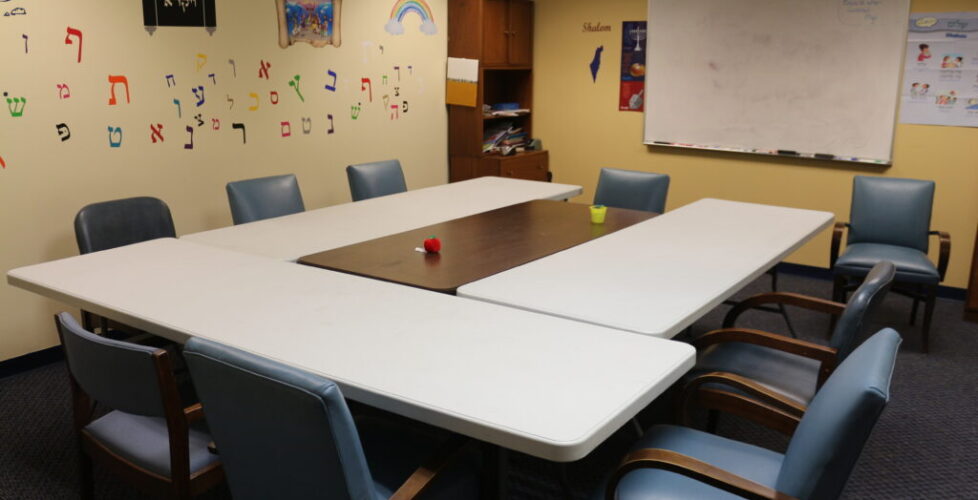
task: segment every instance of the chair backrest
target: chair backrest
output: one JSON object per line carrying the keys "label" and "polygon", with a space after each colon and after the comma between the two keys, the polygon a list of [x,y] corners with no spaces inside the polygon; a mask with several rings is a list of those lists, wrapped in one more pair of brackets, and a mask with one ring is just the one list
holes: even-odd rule
{"label": "chair backrest", "polygon": [[891,379],[901,338],[897,332],[887,328],[876,333],[859,347],[836,369],[813,399],[789,443],[776,485],[777,490],[802,499],[838,498],[870,434],[889,399]]}
{"label": "chair backrest", "polygon": [[670,179],[668,175],[654,173],[608,168],[602,168],[599,177],[593,203],[613,207],[663,213],[667,197]]}
{"label": "chair backrest", "polygon": [[176,236],[173,220],[168,206],[161,200],[151,197],[135,197],[91,204],[84,207],[77,213],[74,223],[76,238],[80,253],[85,254],[154,239]]}
{"label": "chair backrest", "polygon": [[226,186],[233,222],[235,225],[275,217],[298,213],[305,210],[297,180],[294,174],[281,175],[229,182]]}
{"label": "chair backrest", "polygon": [[96,335],[83,329],[70,314],[63,312],[54,316],[70,373],[82,390],[92,398],[117,410],[132,414],[161,417],[165,415],[154,354],[160,349],[115,340]]}
{"label": "chair backrest", "polygon": [[237,499],[294,498],[375,498],[375,490],[354,423],[338,387],[330,380],[257,356],[207,340],[192,338],[185,346],[184,354],[227,474],[232,496]]}
{"label": "chair backrest", "polygon": [[914,248],[926,253],[928,249],[928,235],[930,224],[935,185],[933,181],[897,178],[854,176],[848,243],[879,243]]}
{"label": "chair backrest", "polygon": [[872,314],[885,297],[895,277],[895,265],[888,261],[881,261],[870,270],[863,282],[850,297],[842,314],[838,319],[829,345],[837,350],[839,363],[846,358],[854,348],[856,343],[861,336],[868,321],[868,316]]}
{"label": "chair backrest", "polygon": [[383,161],[351,165],[346,168],[352,200],[356,201],[403,192],[407,190],[404,175],[399,161],[395,159]]}

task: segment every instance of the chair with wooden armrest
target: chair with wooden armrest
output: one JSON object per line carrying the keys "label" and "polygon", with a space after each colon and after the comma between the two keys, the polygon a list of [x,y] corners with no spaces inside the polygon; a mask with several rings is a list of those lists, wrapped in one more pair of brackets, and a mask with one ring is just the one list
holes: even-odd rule
{"label": "chair with wooden armrest", "polygon": [[352,201],[358,201],[407,191],[403,170],[399,160],[390,160],[350,165],[346,168]]}
{"label": "chair with wooden armrest", "polygon": [[338,387],[328,379],[217,343],[193,337],[186,345],[184,355],[208,413],[208,420],[235,499],[300,498],[346,499],[413,498],[423,493],[426,498],[473,498],[478,496],[478,483],[470,454],[464,452],[465,439],[451,438],[440,445],[417,431],[382,421],[354,421]]}
{"label": "chair with wooden armrest", "polygon": [[[156,198],[143,196],[99,202],[87,205],[78,211],[74,220],[75,235],[80,254],[86,254],[155,239],[176,237],[175,228],[170,210],[166,203]],[[111,334],[130,341],[139,340],[133,337],[145,338],[147,334],[137,329],[119,324],[84,310],[81,311],[83,327],[90,331],[96,331],[104,335]]]}
{"label": "chair with wooden armrest", "polygon": [[[82,472],[82,497],[91,498],[93,494],[92,461],[98,462],[142,489],[172,498],[184,499],[206,491],[224,480],[224,474],[218,457],[206,448],[211,439],[202,422],[203,414],[200,403],[184,408],[173,375],[169,352],[165,350],[106,338],[86,331],[67,313],[59,313],[55,319],[65,354],[73,394],[74,426],[79,438]],[[94,402],[105,405],[113,410],[93,420]]]}
{"label": "chair with wooden armrest", "polygon": [[[790,293],[766,293],[749,298],[729,312],[724,321],[724,328],[707,333],[692,342],[698,352],[697,364],[685,378],[676,410],[683,411],[692,404],[711,411],[709,428],[715,427],[716,411],[737,414],[789,434],[793,431],[808,404],[836,366],[849,355],[861,337],[869,315],[881,302],[894,278],[895,268],[891,263],[884,261],[877,264],[845,305],[821,299]],[[828,346],[763,331],[732,327],[739,313],[759,304],[772,302],[801,307],[831,314],[839,318]]]}
{"label": "chair with wooden armrest", "polygon": [[[934,181],[912,179],[854,176],[850,222],[836,222],[830,250],[830,266],[834,275],[833,300],[844,301],[847,293],[858,286],[859,282],[876,263],[882,260],[892,261],[896,267],[896,276],[893,291],[913,298],[909,324],[914,325],[920,300],[925,302],[924,317],[921,332],[923,353],[929,352],[929,334],[938,285],[944,280],[949,260],[950,249],[950,236],[947,232],[929,230],[935,187]],[[927,256],[930,236],[938,236],[940,245],[937,267]],[[840,255],[839,251],[843,234],[847,227],[848,233],[845,251]]]}
{"label": "chair with wooden armrest", "polygon": [[790,441],[784,454],[685,427],[666,425],[652,427],[632,448],[598,493],[609,499],[681,498],[830,499],[840,495],[863,448],[889,399],[891,378],[901,338],[893,329],[883,329],[867,340],[839,365],[812,401]]}
{"label": "chair with wooden armrest", "polygon": [[233,221],[235,225],[303,212],[305,209],[298,183],[295,174],[280,175],[236,181],[227,183],[226,188]]}

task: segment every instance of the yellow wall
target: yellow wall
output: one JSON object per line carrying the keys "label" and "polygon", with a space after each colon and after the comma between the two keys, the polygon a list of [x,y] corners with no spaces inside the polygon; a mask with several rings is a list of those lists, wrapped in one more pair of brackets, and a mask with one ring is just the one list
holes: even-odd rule
{"label": "yellow wall", "polygon": [[[217,0],[217,31],[211,37],[202,28],[161,28],[151,36],[143,29],[141,2],[83,0],[68,2],[2,2],[1,12],[23,5],[27,15],[0,17],[0,89],[12,98],[27,97],[23,116],[14,118],[8,110],[0,110],[0,155],[7,167],[0,170],[0,266],[2,270],[77,254],[71,221],[80,207],[92,202],[141,195],[160,197],[170,205],[179,235],[231,224],[224,186],[229,180],[296,172],[308,209],[350,201],[344,167],[351,163],[392,158],[401,159],[410,189],[447,182],[447,120],[443,98],[447,47],[446,0],[429,0],[439,32],[431,37],[421,33],[419,15],[404,17],[405,34],[394,37],[384,30],[395,0],[344,1],[340,23],[341,47],[314,48],[306,44],[279,49],[273,0],[251,1]],[[0,286],[0,361],[57,344],[51,314],[65,307],[11,286]],[[128,79],[132,102],[125,104],[123,88],[116,89],[120,104],[109,106],[109,75],[124,75]],[[385,95],[398,104],[407,99],[409,111],[393,121],[383,102]],[[82,31],[82,61],[77,63],[77,44],[64,44],[68,26]],[[123,128],[123,142],[120,148],[109,148],[108,126]],[[163,124],[163,143],[152,144],[150,124]],[[326,91],[329,68],[339,75],[337,92]],[[66,123],[72,136],[62,143],[56,129],[56,124]],[[236,121],[246,124],[247,145],[230,125]],[[287,82],[298,73],[304,102]],[[198,108],[192,87],[204,85],[204,103]],[[372,80],[372,103],[360,84],[364,76]],[[268,79],[258,78],[261,61],[271,62]],[[194,149],[186,150],[188,124],[194,127]],[[59,99],[58,83],[69,85],[70,98]],[[248,111],[252,91],[260,96],[258,110]],[[291,137],[282,137],[280,122],[290,121]],[[327,114],[334,115],[334,135],[327,134]],[[311,133],[304,135],[302,117],[311,119]],[[351,106],[360,103],[362,111],[353,121]],[[206,64],[197,70],[198,53],[206,55]],[[200,113],[206,124],[198,128],[193,116]],[[279,92],[279,104],[271,105],[271,91]],[[176,85],[168,88],[166,75],[173,73]],[[178,118],[174,99],[180,99],[182,118]],[[220,130],[213,130],[213,118],[220,119]],[[28,53],[24,49],[22,34],[28,35]],[[401,66],[400,82],[393,66]],[[228,60],[235,59],[236,77]]]}
{"label": "yellow wall", "polygon": [[[584,194],[574,201],[586,202],[592,198],[599,170],[603,166],[667,173],[672,177],[667,209],[672,209],[704,197],[713,197],[830,211],[840,220],[848,220],[852,175],[860,174],[932,179],[937,183],[932,228],[951,232],[952,254],[945,285],[966,288],[978,217],[978,128],[897,125],[892,167],[884,169],[813,160],[787,160],[749,155],[653,148],[642,145],[643,119],[642,113],[617,111],[622,22],[647,19],[647,0],[537,0],[534,54],[534,133],[548,149],[555,182],[584,185]],[[825,232],[787,259],[792,262],[827,268],[830,231]],[[975,0],[913,0],[913,12],[940,12],[978,10]],[[604,46],[597,82],[593,82],[588,66],[597,47]],[[612,32],[583,32],[583,23],[610,25]],[[932,239],[932,256],[936,260],[936,242]]]}

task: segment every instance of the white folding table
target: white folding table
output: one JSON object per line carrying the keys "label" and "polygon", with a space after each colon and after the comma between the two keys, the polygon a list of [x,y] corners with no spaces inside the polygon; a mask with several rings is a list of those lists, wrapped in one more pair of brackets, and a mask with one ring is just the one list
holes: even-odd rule
{"label": "white folding table", "polygon": [[690,345],[348,275],[175,239],[162,239],[11,270],[8,283],[180,342],[192,335],[210,339],[336,380],[348,398],[507,448],[554,461],[570,461],[582,458],[693,366],[695,354]]}
{"label": "white folding table", "polygon": [[303,256],[368,240],[533,200],[544,199],[560,200],[575,196],[583,192],[580,186],[496,177],[483,177],[474,179],[322,208],[291,215],[187,235],[181,239],[284,260],[294,261]]}
{"label": "white folding table", "polygon": [[458,288],[458,295],[642,334],[671,338],[794,251],[833,222],[833,213],[713,199],[703,199],[654,218],[566,250]]}

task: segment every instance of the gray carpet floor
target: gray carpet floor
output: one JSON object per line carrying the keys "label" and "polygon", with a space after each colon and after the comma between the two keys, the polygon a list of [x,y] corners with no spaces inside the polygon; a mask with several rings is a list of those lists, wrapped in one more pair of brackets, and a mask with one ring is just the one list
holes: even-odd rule
{"label": "gray carpet floor", "polygon": [[[842,495],[845,499],[978,498],[978,341],[978,324],[962,321],[963,303],[939,298],[932,328],[930,355],[921,354],[919,326],[908,325],[910,299],[891,294],[872,320],[874,330],[886,326],[897,329],[904,337],[894,376],[891,401],[869,441]],[[0,499],[46,499],[77,498],[77,447],[71,431],[70,393],[63,363],[55,363],[0,380]],[[508,498],[539,499],[588,498],[605,473],[613,467],[636,436],[630,427],[623,428],[583,460],[563,466],[516,453],[508,453]],[[783,436],[734,417],[721,417],[718,433],[783,452],[788,440]],[[829,325],[827,316],[791,308],[789,314],[801,338],[822,341]],[[96,469],[96,497],[110,499],[144,498],[143,494],[105,472]],[[830,298],[830,282],[782,273],[780,289]],[[737,325],[785,333],[784,321],[778,315],[753,311],[743,316]],[[721,306],[693,326],[693,336],[718,327],[728,308]],[[663,420],[669,409],[655,403],[639,415],[647,427]],[[762,278],[737,295],[742,297],[769,289],[768,279]],[[230,498],[226,489],[218,489],[202,498]]]}

